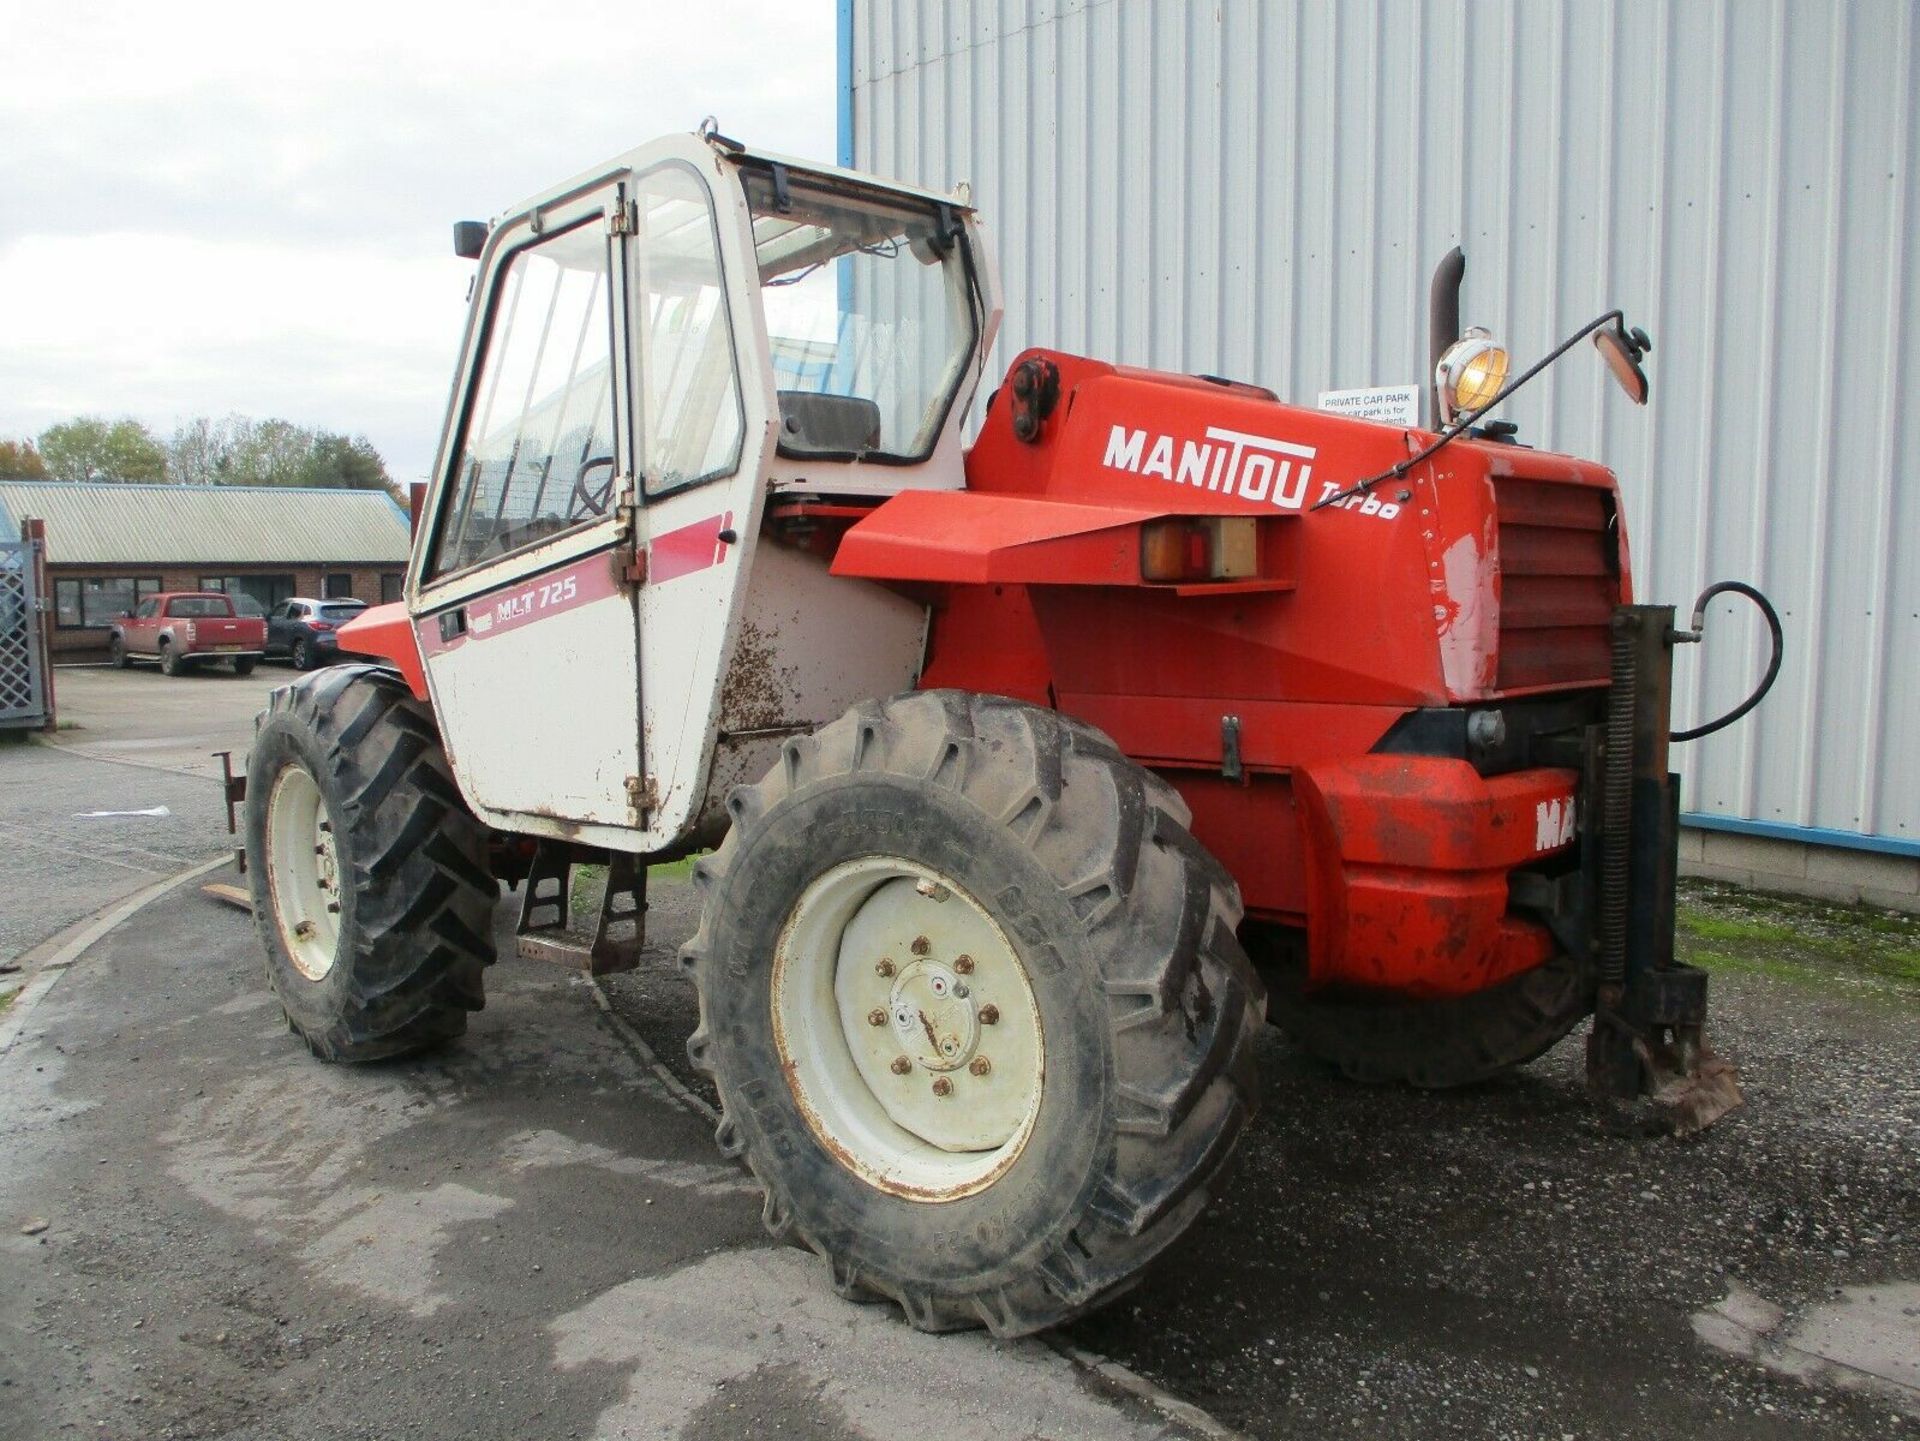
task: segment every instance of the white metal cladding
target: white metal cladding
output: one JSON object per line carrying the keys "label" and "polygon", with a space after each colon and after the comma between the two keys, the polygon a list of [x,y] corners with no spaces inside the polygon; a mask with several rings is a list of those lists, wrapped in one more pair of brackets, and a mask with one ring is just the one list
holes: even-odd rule
{"label": "white metal cladding", "polygon": [[47,556],[50,563],[181,565],[221,562],[252,564],[405,564],[410,548],[408,516],[385,491],[301,488],[38,481],[0,483],[0,523],[13,535],[28,516],[46,521]]}
{"label": "white metal cladding", "polygon": [[[1469,257],[1462,320],[1492,326],[1523,364],[1614,303],[1653,333],[1654,402],[1641,413],[1611,388],[1592,354],[1574,353],[1509,405],[1524,441],[1601,458],[1622,476],[1642,598],[1686,605],[1712,579],[1749,578],[1776,598],[1788,631],[1787,663],[1769,703],[1729,732],[1677,750],[1692,813],[1869,836],[1920,855],[1920,417],[1920,299],[1915,172],[1920,136],[1914,0],[1034,0],[850,0],[853,164],[933,188],[970,180],[1002,265],[1007,318],[992,371],[1036,342],[1130,363],[1254,379],[1303,404],[1323,389],[1421,380],[1431,267],[1456,242]],[[1710,617],[1708,645],[1680,653],[1675,706],[1683,724],[1733,704],[1761,663],[1762,629],[1729,601]]]}

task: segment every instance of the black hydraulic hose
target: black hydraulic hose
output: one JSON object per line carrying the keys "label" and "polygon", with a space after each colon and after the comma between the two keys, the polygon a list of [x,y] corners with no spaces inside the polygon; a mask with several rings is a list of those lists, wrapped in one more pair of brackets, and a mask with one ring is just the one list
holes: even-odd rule
{"label": "black hydraulic hose", "polygon": [[1692,630],[1683,639],[1698,641],[1703,633],[1707,604],[1718,594],[1730,592],[1745,596],[1760,609],[1770,631],[1772,653],[1765,675],[1757,687],[1741,704],[1712,721],[1689,729],[1670,732],[1670,742],[1685,742],[1704,737],[1725,728],[1751,711],[1769,692],[1776,680],[1783,661],[1784,641],[1782,625],[1771,602],[1754,586],[1738,581],[1721,581],[1710,586],[1696,599],[1691,618]]}

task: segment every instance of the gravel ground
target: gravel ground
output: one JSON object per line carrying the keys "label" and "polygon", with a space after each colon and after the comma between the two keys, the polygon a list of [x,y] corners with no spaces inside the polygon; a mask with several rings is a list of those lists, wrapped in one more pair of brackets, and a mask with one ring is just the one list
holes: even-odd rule
{"label": "gravel ground", "polygon": [[[1789,1380],[1697,1340],[1693,1319],[1741,1286],[1796,1315],[1854,1288],[1920,1279],[1920,1044],[1920,922],[1886,913],[1754,897],[1723,887],[1687,886],[1680,947],[1713,971],[1713,1042],[1739,1068],[1747,1106],[1689,1142],[1619,1138],[1603,1131],[1585,1100],[1579,1037],[1500,1083],[1437,1096],[1345,1084],[1270,1032],[1261,1050],[1265,1105],[1211,1211],[1130,1297],[1069,1329],[1069,1340],[1116,1359],[1254,1436],[1467,1436],[1882,1437],[1920,1430],[1886,1399]],[[677,877],[655,877],[646,963],[606,986],[616,1008],[691,1087],[712,1097],[683,1057],[696,1003],[671,954],[696,921],[691,889]]]}

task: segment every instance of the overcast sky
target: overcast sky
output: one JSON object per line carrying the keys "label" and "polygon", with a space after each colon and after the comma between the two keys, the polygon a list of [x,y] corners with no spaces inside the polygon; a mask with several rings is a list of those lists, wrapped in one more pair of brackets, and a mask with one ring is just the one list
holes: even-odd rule
{"label": "overcast sky", "polygon": [[452,221],[495,216],[518,199],[664,132],[689,130],[712,112],[727,132],[789,154],[834,159],[834,0],[538,0],[528,3],[332,0],[313,6],[185,0],[170,4],[0,1],[0,49],[9,59],[0,97],[0,439],[29,437],[73,414],[133,415],[165,438],[183,420],[238,412],[371,437],[398,480],[426,478],[445,405],[471,266],[451,256]]}

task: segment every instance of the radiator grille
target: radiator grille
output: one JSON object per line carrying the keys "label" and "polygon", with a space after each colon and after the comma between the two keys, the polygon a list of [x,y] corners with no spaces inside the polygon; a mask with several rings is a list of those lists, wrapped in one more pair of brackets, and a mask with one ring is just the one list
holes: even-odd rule
{"label": "radiator grille", "polygon": [[1610,664],[1609,626],[1612,610],[1621,598],[1613,495],[1597,487],[1498,475],[1493,480],[1498,522],[1500,609],[1497,685],[1501,690],[1607,683]]}

